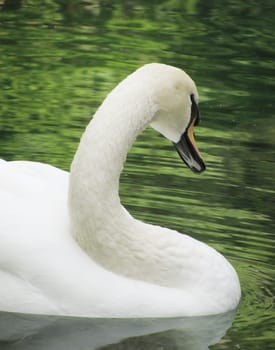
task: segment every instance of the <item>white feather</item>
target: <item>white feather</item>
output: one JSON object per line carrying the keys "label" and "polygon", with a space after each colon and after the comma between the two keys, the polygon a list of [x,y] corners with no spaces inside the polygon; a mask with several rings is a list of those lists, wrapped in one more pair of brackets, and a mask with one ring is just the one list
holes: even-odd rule
{"label": "white feather", "polygon": [[139,133],[149,124],[176,143],[189,123],[191,103],[190,94],[197,96],[195,84],[184,72],[174,67],[158,64],[150,64],[139,69],[118,85],[107,97],[88,126],[82,138],[71,167],[71,174],[45,164],[29,162],[0,162],[0,310],[28,313],[110,317],[152,317],[189,316],[221,313],[237,307],[240,297],[240,286],[236,272],[224,257],[208,246],[188,236],[162,227],[145,224],[133,218],[120,203],[118,188],[120,174],[128,150]]}

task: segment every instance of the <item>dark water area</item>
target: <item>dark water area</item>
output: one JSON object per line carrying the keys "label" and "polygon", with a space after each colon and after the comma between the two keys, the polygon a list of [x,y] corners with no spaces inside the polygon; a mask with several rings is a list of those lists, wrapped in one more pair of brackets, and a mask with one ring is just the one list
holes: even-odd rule
{"label": "dark water area", "polygon": [[[7,0],[0,2],[0,157],[7,160],[25,159],[44,162],[68,170],[81,135],[89,120],[108,92],[123,78],[141,65],[150,62],[161,62],[177,66],[185,70],[196,82],[200,97],[201,124],[196,129],[197,143],[207,165],[207,171],[198,177],[183,165],[170,143],[151,129],[147,129],[137,140],[128,157],[121,179],[120,193],[124,204],[134,216],[147,222],[159,224],[184,232],[212,246],[228,258],[238,272],[242,288],[242,301],[232,325],[224,335],[220,332],[215,342],[193,343],[183,341],[191,334],[199,339],[200,324],[193,323],[184,333],[170,332],[168,342],[163,330],[183,328],[182,323],[164,328],[151,328],[146,324],[142,325],[144,332],[123,331],[113,338],[107,349],[155,349],[205,349],[211,344],[210,349],[230,349],[275,350],[274,319],[275,158],[275,49],[274,42],[275,24],[274,17],[275,5],[273,1],[254,2],[224,1],[121,1]],[[25,349],[43,333],[50,339],[65,337],[66,322],[56,321],[62,329],[56,338],[44,325],[29,333],[19,316],[2,313],[0,317],[0,348],[16,349],[26,330]],[[5,338],[5,324],[17,324],[20,331],[14,336]],[[103,344],[94,342],[91,336],[85,344],[86,348],[102,348]],[[115,329],[108,319],[103,334]],[[51,341],[48,346],[36,348],[56,349],[58,342]],[[144,345],[144,334],[156,334]],[[83,343],[76,343],[73,349],[83,349]],[[218,326],[210,322],[214,330]]]}

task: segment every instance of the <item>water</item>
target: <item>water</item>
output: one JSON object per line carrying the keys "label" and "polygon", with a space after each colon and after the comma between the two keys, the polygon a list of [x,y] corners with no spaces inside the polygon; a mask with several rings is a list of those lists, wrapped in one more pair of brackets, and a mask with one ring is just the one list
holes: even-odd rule
{"label": "water", "polygon": [[[139,137],[129,155],[121,180],[121,200],[136,218],[183,231],[214,247],[227,257],[238,271],[242,287],[242,301],[231,328],[230,321],[202,321],[211,326],[212,340],[204,338],[206,328],[198,321],[180,321],[162,324],[159,320],[147,321],[78,320],[40,318],[0,313],[1,349],[54,349],[63,347],[67,349],[97,348],[105,346],[109,349],[202,349],[215,342],[211,349],[275,349],[274,323],[274,280],[275,138],[274,98],[275,92],[274,3],[270,1],[241,3],[233,0],[224,2],[182,1],[139,1],[26,1],[1,1],[0,14],[0,157],[10,160],[27,159],[46,162],[68,170],[80,136],[86,124],[107,93],[125,76],[144,63],[155,61],[179,66],[187,71],[197,83],[200,95],[201,124],[196,130],[197,142],[207,165],[207,170],[202,176],[196,176],[184,166],[168,141],[149,128]],[[66,335],[70,333],[83,335],[74,337],[74,343]],[[84,332],[83,328],[90,330],[101,329],[102,333]],[[224,325],[223,332],[218,328],[219,323]],[[18,331],[11,334],[13,327]]]}
{"label": "water", "polygon": [[235,314],[231,312],[226,314],[206,317],[199,317],[180,319],[181,318],[171,319],[101,319],[43,316],[34,316],[19,314],[0,314],[0,328],[1,350],[38,350],[56,349],[60,350],[77,349],[103,349],[107,350],[140,349],[150,350],[159,349],[171,349],[206,350],[208,345],[216,343],[224,334],[231,324]]}

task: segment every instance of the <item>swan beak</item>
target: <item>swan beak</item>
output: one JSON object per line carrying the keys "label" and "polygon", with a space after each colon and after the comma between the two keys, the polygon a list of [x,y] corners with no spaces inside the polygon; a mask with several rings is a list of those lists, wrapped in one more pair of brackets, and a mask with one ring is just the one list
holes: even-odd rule
{"label": "swan beak", "polygon": [[181,158],[191,170],[195,173],[200,173],[204,171],[206,167],[204,162],[201,156],[195,141],[194,134],[194,126],[198,124],[198,115],[197,117],[192,118],[190,123],[178,142],[174,144]]}

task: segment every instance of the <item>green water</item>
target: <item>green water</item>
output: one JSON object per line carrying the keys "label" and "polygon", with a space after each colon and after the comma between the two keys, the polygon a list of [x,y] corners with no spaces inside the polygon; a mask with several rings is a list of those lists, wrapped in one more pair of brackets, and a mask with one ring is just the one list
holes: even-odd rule
{"label": "green water", "polygon": [[[275,160],[275,117],[274,113],[275,77],[274,15],[275,5],[273,1],[184,1],[118,1],[12,0],[1,0],[0,5],[0,157],[8,160],[25,159],[46,162],[68,170],[80,136],[93,113],[106,95],[121,79],[141,65],[153,61],[175,65],[186,70],[196,82],[200,96],[201,125],[196,129],[197,142],[207,165],[207,171],[198,177],[185,167],[169,142],[149,128],[139,137],[129,155],[121,180],[121,195],[123,203],[136,217],[148,222],[156,223],[185,232],[214,247],[227,257],[238,271],[243,293],[241,305],[231,328],[211,349],[275,350],[274,303]],[[181,343],[165,343],[161,335],[145,349],[181,349]],[[140,348],[140,342],[132,342],[130,349]],[[116,349],[124,349],[123,344],[112,347]]]}

